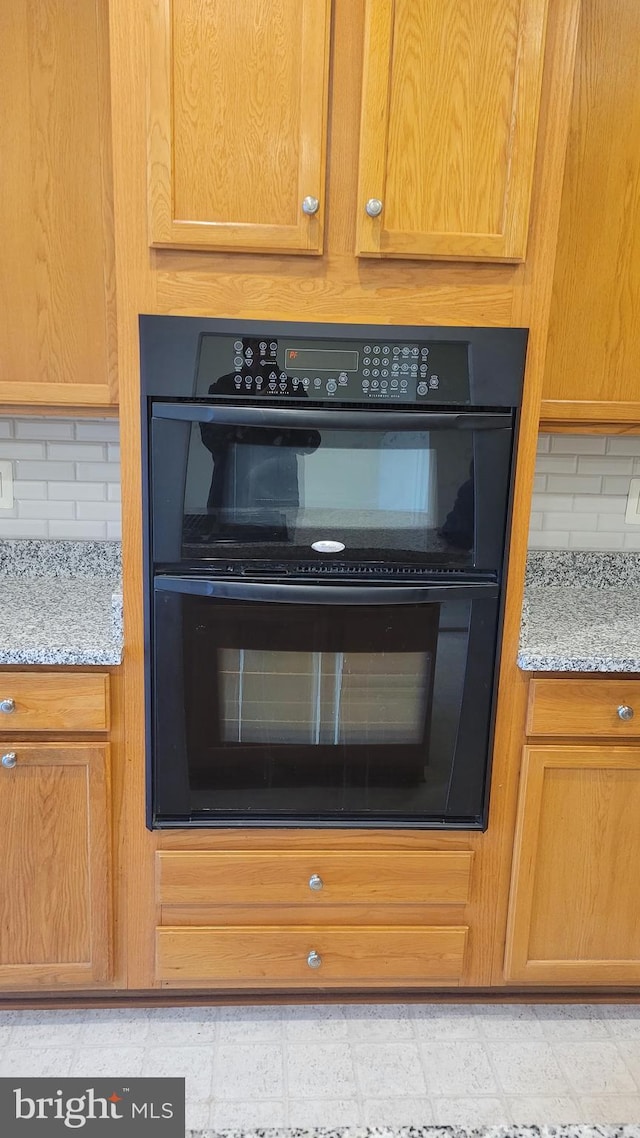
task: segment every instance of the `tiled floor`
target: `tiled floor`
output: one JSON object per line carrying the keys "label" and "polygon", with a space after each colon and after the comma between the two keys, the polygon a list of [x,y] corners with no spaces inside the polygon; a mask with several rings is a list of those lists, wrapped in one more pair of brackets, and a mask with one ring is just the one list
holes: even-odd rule
{"label": "tiled floor", "polygon": [[422,1005],[341,1005],[198,1009],[0,1012],[0,1075],[83,1075],[89,1076],[184,1075],[187,1081],[187,1125],[193,1127],[234,1128],[428,1124],[482,1124],[640,1123],[640,1005]]}

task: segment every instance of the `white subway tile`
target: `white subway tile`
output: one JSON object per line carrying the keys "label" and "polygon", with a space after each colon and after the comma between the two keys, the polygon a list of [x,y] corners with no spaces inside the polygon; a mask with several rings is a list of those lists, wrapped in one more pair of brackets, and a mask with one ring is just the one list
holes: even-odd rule
{"label": "white subway tile", "polygon": [[551,449],[552,453],[562,454],[586,455],[605,454],[607,440],[605,436],[569,435],[553,435],[551,441]]}
{"label": "white subway tile", "polygon": [[15,500],[35,499],[44,500],[47,498],[47,483],[44,481],[31,481],[14,479],[13,486]]}
{"label": "white subway tile", "polygon": [[112,501],[121,501],[121,487],[120,483],[110,483],[108,486],[108,499]]}
{"label": "white subway tile", "polygon": [[10,440],[0,442],[0,458],[12,460],[13,459],[44,459],[46,456],[45,442]]}
{"label": "white subway tile", "polygon": [[5,439],[13,437],[13,420],[6,418],[0,418],[0,439]]}
{"label": "white subway tile", "polygon": [[560,513],[552,512],[545,512],[543,520],[543,526],[544,530],[582,531],[595,531],[597,528],[597,514],[577,514],[570,512],[564,512]]}
{"label": "white subway tile", "polygon": [[640,474],[640,460],[636,458],[633,462],[633,474],[635,475]]}
{"label": "white subway tile", "polygon": [[602,493],[606,495],[628,495],[630,480],[628,476],[604,476],[602,483]]}
{"label": "white subway tile", "polygon": [[606,475],[604,474],[620,475],[632,473],[633,461],[631,458],[590,456],[578,457],[578,473]]}
{"label": "white subway tile", "polygon": [[74,439],[74,426],[72,420],[60,419],[38,419],[19,419],[15,421],[15,438],[34,439],[44,441],[59,439]]}
{"label": "white subway tile", "polygon": [[547,476],[544,474],[540,474],[536,473],[534,476],[533,485],[533,491],[538,492],[546,490],[547,484]]}
{"label": "white subway tile", "polygon": [[51,520],[49,524],[49,537],[56,538],[83,540],[100,540],[106,538],[106,523],[97,521],[84,521],[72,520],[63,521]]}
{"label": "white subway tile", "polygon": [[609,550],[614,551],[622,548],[623,542],[623,535],[612,533],[593,533],[570,533],[570,548],[574,549],[589,550]]}
{"label": "white subway tile", "polygon": [[76,506],[76,515],[79,520],[83,519],[90,520],[105,520],[116,521],[120,519],[121,512],[119,503],[115,502],[85,502],[79,501]]}
{"label": "white subway tile", "polygon": [[108,460],[111,462],[120,462],[120,448],[119,444],[108,444]]}
{"label": "white subway tile", "polygon": [[55,462],[17,461],[15,474],[18,479],[33,480],[43,480],[69,481],[75,478],[75,469],[73,463]]}
{"label": "white subway tile", "polygon": [[605,514],[624,514],[626,510],[627,498],[620,496],[609,496],[607,497],[591,495],[575,495],[573,508],[577,512],[594,512]]}
{"label": "white subway tile", "polygon": [[546,512],[551,510],[557,512],[565,511],[572,512],[574,507],[574,495],[565,495],[546,493],[544,494],[534,494],[532,497],[532,509],[537,511]]}
{"label": "white subway tile", "polygon": [[102,461],[105,456],[105,446],[98,443],[81,442],[59,443],[47,443],[47,457],[52,460],[80,462]]}
{"label": "white subway tile", "polygon": [[39,521],[33,520],[3,519],[1,512],[0,515],[0,538],[44,538],[48,536],[47,527],[47,522],[43,520]]}
{"label": "white subway tile", "polygon": [[29,518],[38,520],[59,519],[74,519],[74,503],[67,501],[39,501],[27,500],[18,503],[18,516],[22,518]]}
{"label": "white subway tile", "polygon": [[543,513],[535,511],[530,514],[529,524],[530,530],[538,530],[542,529],[542,525]]}
{"label": "white subway tile", "polygon": [[550,448],[551,436],[547,434],[539,434],[537,442],[537,453],[540,454],[549,452]]}
{"label": "white subway tile", "polygon": [[626,550],[640,550],[640,532],[625,532],[623,539],[623,548]]}
{"label": "white subway tile", "polygon": [[121,522],[107,522],[107,538],[111,540],[121,540],[122,532]]}
{"label": "white subway tile", "polygon": [[550,474],[571,474],[576,472],[578,460],[576,456],[568,455],[561,455],[543,454],[538,456],[536,463],[536,472]]}
{"label": "white subway tile", "polygon": [[77,421],[75,427],[75,435],[78,440],[82,440],[108,442],[118,442],[119,438],[119,424],[117,420],[88,420],[86,421]]}
{"label": "white subway tile", "polygon": [[103,501],[106,497],[106,485],[102,483],[85,483],[79,482],[49,482],[48,487],[49,498],[57,500],[88,501]]}
{"label": "white subway tile", "polygon": [[630,435],[626,436],[612,436],[607,439],[607,454],[616,455],[640,457],[640,436],[636,435]]}
{"label": "white subway tile", "polygon": [[77,464],[76,474],[78,479],[82,481],[99,481],[104,482],[119,481],[119,472],[117,464],[105,462],[82,462]]}
{"label": "white subway tile", "polygon": [[598,514],[598,530],[604,532],[618,532],[622,533],[630,531],[631,527],[626,525],[624,512],[621,514]]}
{"label": "white subway tile", "polygon": [[592,493],[597,494],[601,492],[602,478],[591,475],[573,475],[575,476],[549,474],[547,480],[547,491],[555,493],[586,494]]}
{"label": "white subway tile", "polygon": [[565,549],[569,547],[569,533],[552,532],[534,532],[530,538],[529,547],[536,549]]}

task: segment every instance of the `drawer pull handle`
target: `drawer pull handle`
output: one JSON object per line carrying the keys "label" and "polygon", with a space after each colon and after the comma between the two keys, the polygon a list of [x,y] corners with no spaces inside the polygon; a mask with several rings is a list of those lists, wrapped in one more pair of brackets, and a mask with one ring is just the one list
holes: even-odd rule
{"label": "drawer pull handle", "polygon": [[309,953],[307,957],[307,963],[310,968],[315,969],[319,968],[322,963],[322,958],[317,951],[312,949]]}
{"label": "drawer pull handle", "polygon": [[305,214],[312,216],[318,212],[320,203],[318,198],[308,195],[303,200],[302,205],[302,209]]}
{"label": "drawer pull handle", "polygon": [[17,760],[17,756],[15,752],[8,752],[3,755],[1,759],[2,766],[6,768],[12,768],[16,766]]}
{"label": "drawer pull handle", "polygon": [[313,891],[319,891],[323,889],[324,882],[322,878],[318,875],[314,873],[311,876],[309,880],[309,888]]}
{"label": "drawer pull handle", "polygon": [[7,714],[13,713],[15,710],[15,702],[12,698],[8,698],[0,701],[0,712]]}
{"label": "drawer pull handle", "polygon": [[622,705],[617,708],[617,713],[619,718],[624,721],[630,721],[634,716],[634,712],[633,708],[627,705]]}
{"label": "drawer pull handle", "polygon": [[365,210],[369,217],[373,218],[377,217],[382,213],[383,207],[383,203],[380,199],[372,198],[366,201]]}

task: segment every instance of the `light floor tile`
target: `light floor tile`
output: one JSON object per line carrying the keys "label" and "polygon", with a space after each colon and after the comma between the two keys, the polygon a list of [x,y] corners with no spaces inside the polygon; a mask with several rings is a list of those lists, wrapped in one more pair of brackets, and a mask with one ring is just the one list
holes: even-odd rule
{"label": "light floor tile", "polygon": [[294,1044],[286,1045],[285,1053],[288,1093],[291,1099],[314,1099],[323,1097],[337,1099],[348,1099],[356,1097],[357,1090],[354,1074],[351,1047],[346,1043]]}
{"label": "light floor tile", "polygon": [[301,1005],[284,1007],[283,1018],[285,1038],[292,1042],[326,1042],[345,1040],[347,1036],[347,1026],[343,1008],[337,1005]]}
{"label": "light floor tile", "polygon": [[370,1127],[393,1127],[406,1126],[419,1127],[433,1123],[434,1119],[433,1108],[429,1099],[425,1097],[381,1098],[365,1099],[362,1107],[363,1125]]}
{"label": "light floor tile", "polygon": [[584,1123],[607,1125],[613,1125],[636,1124],[640,1123],[640,1095],[624,1095],[594,1095],[578,1096],[578,1120]]}
{"label": "light floor tile", "polygon": [[128,1077],[137,1077],[141,1076],[145,1052],[144,1047],[84,1047],[73,1052],[72,1071],[74,1076],[93,1078],[104,1077],[113,1077],[119,1079],[124,1079]]}
{"label": "light floor tile", "polygon": [[400,1005],[363,1005],[352,1005],[345,1010],[345,1016],[349,1038],[357,1040],[394,1042],[404,1040],[414,1041],[414,1033],[408,1007]]}
{"label": "light floor tile", "polygon": [[619,1039],[629,1039],[640,1038],[640,1005],[601,1005],[601,1012],[612,1036]]}
{"label": "light floor tile", "polygon": [[283,1028],[282,1009],[277,1007],[226,1007],[220,1009],[218,1020],[218,1042],[223,1043],[246,1043],[249,1039],[252,1043],[265,1042],[278,1043],[282,1042]]}
{"label": "light floor tile", "polygon": [[199,1008],[168,1008],[151,1010],[149,1025],[149,1041],[161,1042],[167,1046],[171,1046],[212,1043],[216,1038],[218,1014],[217,1009]]}
{"label": "light floor tile", "polygon": [[535,1125],[574,1124],[581,1121],[582,1116],[576,1099],[566,1096],[545,1096],[535,1097],[524,1097],[510,1098],[507,1103],[512,1122],[522,1126]]}
{"label": "light floor tile", "polygon": [[353,1044],[353,1053],[360,1092],[363,1098],[405,1096],[423,1096],[427,1092],[418,1045],[407,1042],[383,1044]]}
{"label": "light floor tile", "polygon": [[567,1079],[559,1065],[551,1045],[543,1042],[522,1042],[511,1040],[507,1043],[492,1042],[487,1044],[487,1052],[505,1094],[515,1096],[524,1095],[563,1096],[572,1093]]}
{"label": "light floor tile", "polygon": [[581,1041],[606,1040],[610,1038],[606,1022],[602,1016],[597,1005],[575,1004],[562,1005],[558,1004],[545,1004],[535,1006],[536,1015],[541,1025],[545,1038],[551,1041],[563,1039]]}
{"label": "light floor tile", "polygon": [[250,1043],[246,1044],[219,1044],[215,1051],[213,1070],[213,1094],[216,1100],[258,1100],[262,1098],[278,1099],[282,1097],[284,1092],[282,1047],[278,1044],[266,1043]]}
{"label": "light floor tile", "polygon": [[84,1044],[114,1046],[121,1044],[125,1046],[140,1045],[146,1043],[149,1034],[150,1014],[146,1009],[97,1009],[84,1011],[84,1024],[79,1040]]}
{"label": "light floor tile", "polygon": [[73,1046],[79,1038],[83,1029],[84,1016],[82,1011],[61,1009],[53,1010],[24,1011],[19,1013],[15,1021],[12,1036],[12,1044],[19,1048],[33,1048],[52,1046]]}
{"label": "light floor tile", "polygon": [[334,1100],[325,1098],[313,1100],[309,1099],[293,1099],[288,1102],[288,1125],[294,1129],[337,1128],[358,1125],[360,1118],[359,1102],[355,1099]]}
{"label": "light floor tile", "polygon": [[143,1062],[142,1075],[157,1077],[186,1077],[186,1098],[191,1101],[201,1101],[210,1098],[212,1083],[212,1065],[213,1051],[211,1047],[150,1047],[146,1049]]}
{"label": "light floor tile", "polygon": [[73,1050],[56,1047],[23,1049],[12,1047],[10,1051],[0,1057],[0,1076],[17,1077],[65,1077],[71,1074],[73,1055]]}
{"label": "light floor tile", "polygon": [[[640,1040],[634,1039],[617,1039],[617,1044],[618,1050],[622,1056],[635,1082],[637,1089],[640,1090]],[[589,1093],[596,1093],[596,1088],[589,1088]]]}
{"label": "light floor tile", "polygon": [[506,1104],[500,1097],[492,1096],[472,1096],[460,1098],[440,1097],[432,1098],[435,1125],[484,1126],[506,1125],[509,1121],[509,1112]]}
{"label": "light floor tile", "polygon": [[436,1040],[479,1039],[478,1019],[471,1007],[460,1005],[435,1004],[437,1005],[417,1005],[412,1008],[412,1019],[415,1032],[419,1039],[427,1042]]}
{"label": "light floor tile", "polygon": [[422,1044],[421,1051],[428,1092],[432,1095],[460,1098],[485,1094],[495,1095],[498,1088],[483,1044],[463,1041]]}
{"label": "light floor tile", "polygon": [[614,1042],[601,1042],[572,1043],[564,1042],[556,1044],[555,1051],[573,1089],[582,1095],[634,1092],[637,1088],[620,1051]]}
{"label": "light floor tile", "polygon": [[281,1100],[268,1100],[254,1101],[214,1102],[210,1109],[210,1125],[217,1130],[234,1130],[241,1131],[249,1129],[265,1129],[273,1127],[284,1127],[286,1121],[285,1114],[285,1103]]}
{"label": "light floor tile", "polygon": [[474,1009],[481,1035],[488,1039],[504,1040],[513,1038],[524,1039],[543,1039],[542,1027],[536,1016],[535,1006],[531,1005],[505,1004],[494,1005],[475,1005]]}

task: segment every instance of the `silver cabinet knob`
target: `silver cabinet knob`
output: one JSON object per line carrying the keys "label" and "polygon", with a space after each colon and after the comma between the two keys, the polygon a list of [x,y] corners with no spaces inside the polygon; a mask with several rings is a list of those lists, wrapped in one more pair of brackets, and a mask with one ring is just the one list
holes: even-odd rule
{"label": "silver cabinet knob", "polygon": [[9,714],[15,711],[15,701],[11,698],[0,700],[0,712],[7,714]]}
{"label": "silver cabinet knob", "polygon": [[309,215],[313,215],[317,213],[319,209],[319,199],[310,195],[304,198],[302,204],[302,209],[305,214]]}
{"label": "silver cabinet knob", "polygon": [[309,880],[309,888],[313,891],[318,891],[322,890],[324,882],[320,876],[314,873],[311,876]]}
{"label": "silver cabinet knob", "polygon": [[382,213],[383,207],[383,203],[380,199],[372,198],[367,201],[365,208],[366,212],[371,218],[377,217]]}
{"label": "silver cabinet knob", "polygon": [[624,721],[630,721],[634,716],[634,712],[633,708],[627,705],[620,705],[617,709],[617,713],[619,718]]}
{"label": "silver cabinet knob", "polygon": [[319,968],[322,963],[322,959],[316,950],[311,950],[307,957],[307,963],[310,968],[315,969]]}
{"label": "silver cabinet knob", "polygon": [[17,762],[17,756],[15,752],[8,752],[3,755],[0,761],[3,767],[8,768],[16,767],[15,766]]}

